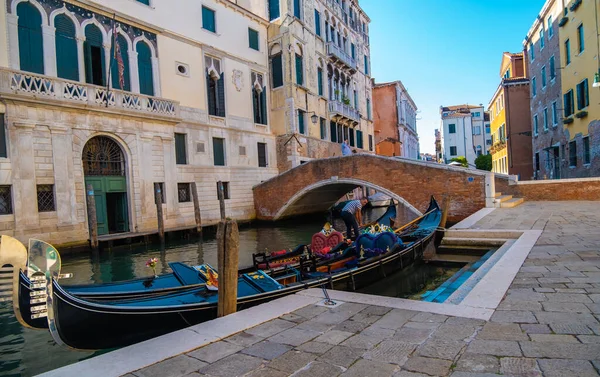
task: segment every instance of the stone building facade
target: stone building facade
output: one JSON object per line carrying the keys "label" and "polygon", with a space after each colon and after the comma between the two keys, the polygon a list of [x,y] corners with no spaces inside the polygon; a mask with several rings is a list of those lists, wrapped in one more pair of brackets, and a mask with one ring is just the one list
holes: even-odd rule
{"label": "stone building facade", "polygon": [[370,52],[368,28],[370,20],[355,0],[268,0],[268,49],[271,73],[271,118],[272,130],[277,137],[278,168],[282,172],[312,159],[341,155],[340,143],[347,139],[352,149],[361,152],[374,151],[372,112],[372,96]]}
{"label": "stone building facade", "polygon": [[527,74],[530,78],[531,98],[530,102],[532,133],[533,161],[534,179],[560,179],[565,175],[565,168],[561,154],[560,146],[566,144],[563,128],[563,121],[561,81],[562,72],[561,65],[561,50],[559,40],[559,22],[563,15],[563,2],[558,0],[547,0],[523,42],[523,47],[526,54]]}
{"label": "stone building facade", "polygon": [[419,141],[416,126],[416,119],[417,107],[400,80],[395,82],[375,84],[373,88],[374,116],[375,141],[376,151],[377,154],[388,156],[400,156],[415,159],[419,159]]}
{"label": "stone building facade", "polygon": [[[163,1],[132,1],[112,0],[77,2],[57,0],[0,0],[0,164],[0,232],[24,239],[35,237],[57,244],[86,241],[88,237],[87,185],[92,185],[95,198],[99,233],[105,237],[115,233],[139,234],[157,230],[157,211],[154,186],[159,183],[166,230],[195,227],[194,207],[191,197],[191,182],[197,186],[203,225],[215,223],[219,215],[216,181],[226,182],[226,215],[239,220],[255,218],[251,186],[276,175],[276,140],[272,133],[268,108],[270,80],[266,39],[268,26],[264,10],[262,16],[229,0],[206,0],[192,4],[183,0]],[[113,39],[119,47],[114,54]]]}
{"label": "stone building facade", "polygon": [[443,163],[450,163],[453,158],[464,156],[470,167],[474,167],[477,155],[476,142],[481,135],[475,135],[474,123],[478,121],[479,127],[479,132],[482,132],[481,128],[483,124],[483,108],[479,106],[463,104],[464,105],[446,106],[440,106],[440,114],[442,123],[443,137]]}

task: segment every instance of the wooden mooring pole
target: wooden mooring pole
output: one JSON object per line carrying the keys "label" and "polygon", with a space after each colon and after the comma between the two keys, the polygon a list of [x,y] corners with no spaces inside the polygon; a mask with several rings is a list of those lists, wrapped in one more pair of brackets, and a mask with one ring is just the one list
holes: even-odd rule
{"label": "wooden mooring pole", "polygon": [[218,267],[218,317],[220,317],[236,312],[237,308],[237,287],[238,273],[239,251],[239,235],[238,226],[235,220],[220,220],[217,231]]}
{"label": "wooden mooring pole", "polygon": [[220,206],[220,216],[221,220],[225,220],[225,213],[224,190],[222,181],[218,181],[217,183],[218,193],[218,198]]}
{"label": "wooden mooring pole", "polygon": [[192,196],[194,205],[194,209],[196,225],[196,229],[199,234],[203,233],[202,232],[202,227],[201,214],[199,202],[196,182],[192,182],[191,185]]}
{"label": "wooden mooring pole", "polygon": [[158,233],[161,244],[164,244],[165,240],[163,211],[162,202],[162,195],[160,183],[154,183],[154,191],[155,201],[157,209],[158,229]]}
{"label": "wooden mooring pole", "polygon": [[92,250],[96,251],[98,248],[98,240],[97,219],[95,201],[94,190],[92,185],[88,183],[87,188],[87,196],[86,194],[87,202],[87,209],[89,230],[90,240],[90,246]]}
{"label": "wooden mooring pole", "polygon": [[449,211],[451,198],[450,196],[446,196],[443,201],[442,208],[442,215],[439,227],[444,228],[445,228],[447,220],[448,213]]}

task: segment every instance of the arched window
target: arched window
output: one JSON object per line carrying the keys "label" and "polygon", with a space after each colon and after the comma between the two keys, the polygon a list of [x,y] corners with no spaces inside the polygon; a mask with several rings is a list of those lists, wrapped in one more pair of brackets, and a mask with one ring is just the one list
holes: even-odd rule
{"label": "arched window", "polygon": [[153,96],[154,94],[153,72],[152,67],[152,55],[151,50],[147,43],[140,41],[136,44],[136,49],[138,53],[138,69],[139,75],[140,93],[146,95]]}
{"label": "arched window", "polygon": [[58,77],[75,81],[79,80],[79,73],[77,49],[76,32],[74,23],[69,17],[64,14],[60,14],[55,17],[56,39],[55,37],[56,49],[57,73]]}
{"label": "arched window", "polygon": [[[115,51],[114,53],[115,46],[112,46],[111,51],[111,56],[112,60],[111,67],[111,75],[112,87],[115,89],[119,89],[127,91],[131,91],[130,80],[129,64],[128,49],[128,45],[127,41],[123,35],[119,34],[116,39],[117,44],[119,45],[119,49],[120,57],[117,55],[115,60]],[[123,85],[121,85],[119,72],[120,60],[122,61],[123,69]]]}
{"label": "arched window", "polygon": [[22,2],[17,5],[18,27],[19,55],[21,70],[35,73],[44,74],[43,51],[42,28],[42,18],[40,12],[30,2]]}
{"label": "arched window", "polygon": [[86,26],[85,31],[84,56],[85,64],[86,82],[92,84],[102,86],[106,85],[105,71],[106,73],[105,64],[105,60],[103,44],[103,36],[100,30],[96,25],[91,24]]}

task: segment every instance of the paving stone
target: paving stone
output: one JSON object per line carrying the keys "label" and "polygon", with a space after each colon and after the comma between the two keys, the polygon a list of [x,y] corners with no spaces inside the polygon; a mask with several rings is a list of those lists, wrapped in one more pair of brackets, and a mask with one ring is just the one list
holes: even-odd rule
{"label": "paving stone", "polygon": [[545,288],[537,287],[539,288],[534,288],[535,291],[541,293],[554,293],[555,291],[555,289],[551,288]]}
{"label": "paving stone", "polygon": [[392,310],[392,308],[379,306],[368,306],[368,307],[361,311],[361,313],[373,315],[383,316]]}
{"label": "paving stone", "polygon": [[543,305],[543,310],[551,312],[566,312],[587,313],[591,311],[586,304],[580,303],[555,302],[545,302],[541,304]]}
{"label": "paving stone", "polygon": [[335,346],[327,352],[321,356],[318,360],[329,363],[333,365],[339,366],[347,368],[351,365],[358,359],[359,359],[364,352],[364,350],[359,349],[350,347],[342,346]]}
{"label": "paving stone", "polygon": [[464,353],[460,358],[457,363],[455,370],[462,371],[482,373],[499,373],[500,367],[500,363],[498,358],[494,356],[481,354]]}
{"label": "paving stone", "polygon": [[369,324],[371,324],[377,321],[382,318],[382,315],[376,315],[367,313],[359,312],[350,319],[359,322],[363,322]]}
{"label": "paving stone", "polygon": [[508,357],[500,359],[501,367],[501,373],[506,375],[510,375],[526,377],[541,377],[542,374],[537,364],[536,359],[520,358],[515,358]]}
{"label": "paving stone", "polygon": [[134,372],[134,375],[140,377],[180,377],[198,370],[208,365],[206,363],[185,355],[180,355],[172,358],[167,359]]}
{"label": "paving stone", "polygon": [[402,327],[396,331],[395,335],[391,338],[392,340],[415,344],[420,344],[427,340],[434,330],[432,329],[423,329],[406,327]]}
{"label": "paving stone", "polygon": [[408,358],[408,357],[415,349],[417,345],[390,340],[385,340],[374,348],[364,353],[362,357],[365,359],[370,360],[378,361],[400,365],[404,364]]}
{"label": "paving stone", "polygon": [[523,311],[541,311],[543,308],[541,302],[531,301],[502,301],[496,310],[502,310]]}
{"label": "paving stone", "polygon": [[521,348],[525,357],[548,358],[581,359],[590,360],[597,359],[600,354],[600,344],[561,343],[551,342],[520,342]]}
{"label": "paving stone", "polygon": [[589,296],[588,296],[592,301],[596,303],[600,303],[600,294],[593,293],[595,294],[589,294]]}
{"label": "paving stone", "polygon": [[470,338],[474,336],[479,327],[475,327],[464,325],[457,325],[444,323],[437,328],[437,329],[432,335],[433,338],[438,338],[454,340],[462,340]]}
{"label": "paving stone", "polygon": [[237,345],[244,347],[250,346],[258,342],[263,340],[264,338],[244,332],[241,332],[234,335],[224,339],[224,341]]}
{"label": "paving stone", "polygon": [[509,289],[506,296],[505,301],[547,301],[545,294],[536,292],[532,289]]}
{"label": "paving stone", "polygon": [[281,371],[263,366],[256,369],[249,373],[244,375],[244,377],[285,377],[289,375],[289,374]]}
{"label": "paving stone", "polygon": [[433,323],[431,322],[438,323],[445,322],[448,318],[448,316],[437,314],[424,312],[420,312],[410,319],[413,322],[424,322]]}
{"label": "paving stone", "polygon": [[577,288],[579,289],[574,288],[570,288],[564,289],[564,288],[562,289],[556,289],[556,293],[578,294],[586,294],[588,293],[584,290],[586,289]]}
{"label": "paving stone", "polygon": [[406,322],[403,327],[410,328],[426,329],[430,329],[434,330],[438,328],[441,324],[442,323],[432,322]]}
{"label": "paving stone", "polygon": [[337,326],[335,324],[331,324],[319,322],[317,322],[313,320],[309,320],[304,322],[303,322],[294,327],[294,328],[298,329],[316,331],[323,333]]}
{"label": "paving stone", "polygon": [[472,353],[483,354],[487,354],[497,356],[522,356],[519,344],[515,341],[487,340],[479,340],[475,339],[468,346],[466,352]]}
{"label": "paving stone", "polygon": [[321,335],[321,332],[311,330],[292,328],[283,331],[267,339],[270,341],[278,343],[286,344],[294,346],[298,346],[311,340]]}
{"label": "paving stone", "polygon": [[316,342],[322,342],[331,344],[336,345],[342,342],[354,334],[355,333],[336,330],[331,330],[326,332],[320,336],[313,340]]}
{"label": "paving stone", "polygon": [[586,313],[570,313],[548,312],[535,312],[535,315],[539,323],[546,324],[573,324],[586,325],[590,324],[597,325],[598,321],[596,319],[592,314]]}
{"label": "paving stone", "polygon": [[285,320],[296,323],[298,324],[306,321],[308,319],[306,318],[301,316],[293,313],[289,313],[285,314],[278,318]]}
{"label": "paving stone", "polygon": [[497,374],[483,373],[475,373],[458,371],[457,372],[453,372],[450,376],[451,377],[498,377],[498,375]]}
{"label": "paving stone", "polygon": [[592,304],[587,303],[589,304],[585,304],[591,312],[596,314],[600,314],[600,304],[596,303]]}
{"label": "paving stone", "polygon": [[245,332],[249,334],[266,338],[276,334],[289,328],[296,326],[296,324],[292,322],[282,320],[277,318],[252,328],[246,330]]}
{"label": "paving stone", "polygon": [[316,317],[316,316],[325,312],[329,309],[323,306],[312,305],[308,305],[293,312],[291,313],[308,319],[310,319]]}
{"label": "paving stone", "polygon": [[312,341],[305,343],[295,348],[301,351],[312,353],[320,355],[326,352],[331,349],[333,345],[326,343]]}
{"label": "paving stone", "polygon": [[238,353],[222,359],[199,370],[200,373],[216,377],[227,377],[242,376],[260,367],[264,361],[259,358]]}
{"label": "paving stone", "polygon": [[354,333],[356,333],[360,332],[370,325],[366,323],[353,321],[351,320],[347,320],[335,326],[333,329],[343,331]]}
{"label": "paving stone", "polygon": [[500,323],[488,322],[483,328],[477,335],[477,339],[498,340],[529,340],[526,334],[524,334],[521,328],[518,324]]}
{"label": "paving stone", "polygon": [[243,349],[244,347],[223,341],[219,341],[200,348],[191,352],[187,353],[187,355],[200,360],[208,363],[212,363],[218,360],[235,353]]}
{"label": "paving stone", "polygon": [[291,346],[279,343],[267,341],[263,341],[255,344],[250,347],[240,351],[245,354],[262,358],[267,360],[271,360],[287,352],[292,348]]}
{"label": "paving stone", "polygon": [[[581,343],[600,343],[600,336],[594,335],[578,335],[577,337]],[[597,358],[600,359],[600,356]]]}
{"label": "paving stone", "polygon": [[550,327],[554,333],[559,334],[587,335],[592,335],[593,331],[587,326],[578,324],[549,324]]}
{"label": "paving stone", "polygon": [[291,374],[292,373],[307,366],[311,362],[318,356],[310,353],[292,350],[272,360],[267,366],[271,368],[286,372]]}
{"label": "paving stone", "polygon": [[428,374],[416,373],[404,370],[401,370],[393,375],[393,377],[428,377]]}
{"label": "paving stone", "polygon": [[367,336],[361,334],[357,334],[349,338],[340,344],[347,346],[361,349],[365,350],[373,348],[383,340],[381,337]]}
{"label": "paving stone", "polygon": [[313,318],[312,321],[330,325],[337,325],[347,320],[352,317],[355,313],[343,312],[325,312]]}
{"label": "paving stone", "polygon": [[318,361],[314,361],[309,363],[307,367],[297,372],[292,376],[297,377],[335,377],[341,374],[345,370],[342,367],[333,365],[323,362]]}
{"label": "paving stone", "polygon": [[407,310],[399,309],[394,309],[387,313],[380,319],[374,323],[377,327],[391,329],[395,330],[399,328],[416,315],[417,315],[417,312]]}
{"label": "paving stone", "polygon": [[568,335],[546,334],[529,334],[531,340],[535,342],[551,342],[574,343],[579,343],[577,339],[572,335]]}
{"label": "paving stone", "polygon": [[475,327],[482,326],[487,322],[483,320],[482,320],[460,317],[449,317],[446,321],[445,323],[451,325],[464,326],[468,326]]}
{"label": "paving stone", "polygon": [[391,376],[395,371],[399,369],[398,366],[386,363],[370,360],[361,359],[353,365],[344,373],[344,377],[354,377],[377,376]]}
{"label": "paving stone", "polygon": [[567,376],[588,377],[596,377],[598,374],[590,362],[585,360],[572,360],[550,359],[541,359],[537,361],[545,377],[563,377]]}
{"label": "paving stone", "polygon": [[424,373],[433,376],[443,376],[447,374],[450,370],[452,363],[451,361],[432,358],[428,358],[415,356],[410,358],[403,366],[403,370],[404,369],[415,372]]}
{"label": "paving stone", "polygon": [[503,311],[497,310],[499,311],[495,311],[491,318],[491,322],[514,323],[536,323],[538,322],[532,312],[528,311]]}
{"label": "paving stone", "polygon": [[394,329],[384,328],[380,327],[376,324],[374,324],[364,329],[360,334],[365,336],[369,336],[376,337],[384,339],[389,339],[393,337],[395,333]]}
{"label": "paving stone", "polygon": [[421,345],[417,350],[417,354],[421,356],[434,358],[443,359],[453,360],[464,347],[468,344],[463,341],[451,340],[436,338],[431,338]]}
{"label": "paving stone", "polygon": [[548,301],[571,303],[590,303],[593,301],[585,294],[577,294],[555,293],[550,293],[546,294]]}

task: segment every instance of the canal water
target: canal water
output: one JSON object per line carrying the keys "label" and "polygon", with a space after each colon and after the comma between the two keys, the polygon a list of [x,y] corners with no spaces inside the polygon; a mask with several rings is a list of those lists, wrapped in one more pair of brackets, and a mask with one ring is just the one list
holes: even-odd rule
{"label": "canal water", "polygon": [[[68,279],[68,284],[97,284],[149,276],[153,273],[144,263],[150,258],[158,258],[157,274],[169,272],[168,263],[178,261],[193,265],[208,263],[217,268],[217,246],[214,238],[207,237],[201,241],[171,243],[163,250],[156,246],[142,246],[135,248],[101,252],[95,256],[90,252],[63,256],[63,273],[73,273],[73,278]],[[11,302],[0,303],[0,376],[31,376],[91,357],[100,353],[68,350],[56,345],[47,331],[26,329],[21,326],[14,317]],[[325,216],[315,216],[298,220],[291,220],[275,224],[244,227],[240,228],[240,251],[239,260],[240,268],[252,266],[252,253],[279,250],[310,242],[312,234],[320,230],[325,220]],[[374,220],[384,212],[386,208],[374,208],[367,211],[365,221]],[[414,219],[414,214],[406,211],[400,211],[400,224]],[[344,230],[344,226],[336,221],[333,226],[340,230]]]}

